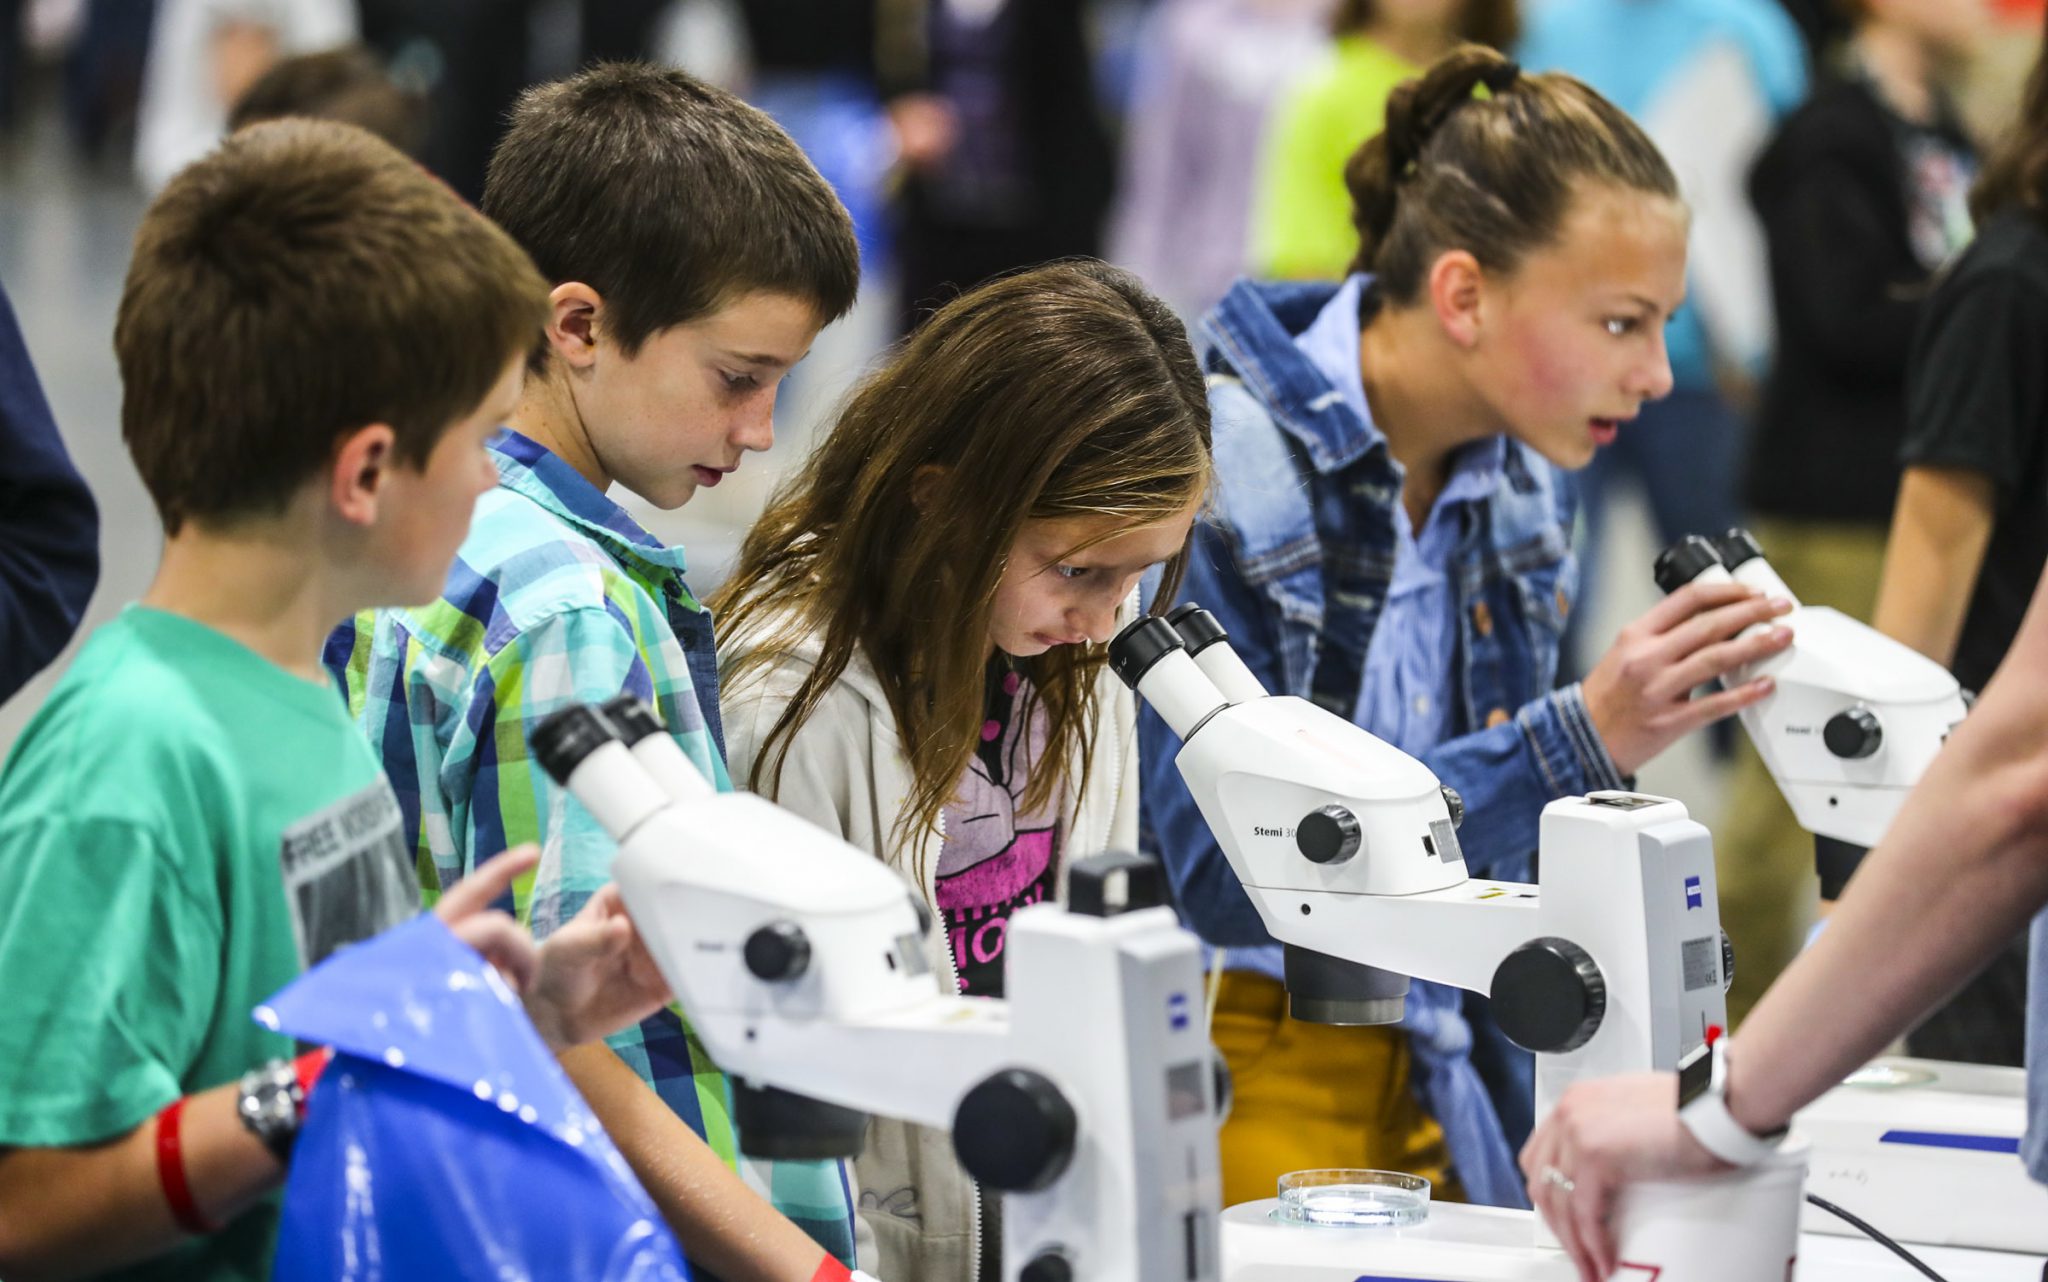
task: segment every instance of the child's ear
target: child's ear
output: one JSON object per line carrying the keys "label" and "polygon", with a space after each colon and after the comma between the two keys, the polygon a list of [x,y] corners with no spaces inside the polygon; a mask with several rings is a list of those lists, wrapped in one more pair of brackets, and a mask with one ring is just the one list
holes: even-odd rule
{"label": "child's ear", "polygon": [[330,502],[335,512],[346,521],[364,527],[374,524],[378,516],[380,500],[388,488],[392,469],[397,465],[394,430],[387,424],[373,424],[347,432],[336,446],[329,478]]}
{"label": "child's ear", "polygon": [[1486,283],[1483,271],[1474,256],[1467,250],[1451,250],[1439,255],[1432,265],[1427,283],[1430,302],[1447,336],[1460,348],[1470,348],[1477,343],[1481,327],[1482,303]]}
{"label": "child's ear", "polygon": [[935,503],[950,474],[949,467],[936,464],[925,464],[917,468],[913,473],[910,486],[910,499],[913,506],[920,514],[928,512]]}
{"label": "child's ear", "polygon": [[565,282],[555,287],[549,294],[550,309],[544,330],[547,346],[571,369],[586,369],[596,360],[601,310],[603,306],[601,294],[582,282]]}

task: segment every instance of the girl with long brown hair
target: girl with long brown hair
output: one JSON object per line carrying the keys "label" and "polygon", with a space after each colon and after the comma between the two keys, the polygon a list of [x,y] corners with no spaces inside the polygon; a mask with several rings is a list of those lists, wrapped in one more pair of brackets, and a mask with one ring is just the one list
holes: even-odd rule
{"label": "girl with long brown hair", "polygon": [[[1163,565],[1162,596],[1178,585],[1190,529],[1211,477],[1208,408],[1201,376],[1181,323],[1129,273],[1079,260],[997,279],[946,304],[851,395],[832,430],[747,536],[735,575],[718,596],[727,744],[735,778],[898,868],[942,923],[929,943],[934,967],[969,995],[1001,995],[1003,942],[1012,911],[1063,894],[1069,858],[1136,846],[1138,797],[1134,702],[1107,670],[1104,644],[1131,610],[1140,575]],[[998,1252],[993,1199],[980,1199],[941,1133],[877,1120],[858,1164],[863,1215],[878,1240],[882,1277],[938,1281],[976,1276],[980,1255]]]}

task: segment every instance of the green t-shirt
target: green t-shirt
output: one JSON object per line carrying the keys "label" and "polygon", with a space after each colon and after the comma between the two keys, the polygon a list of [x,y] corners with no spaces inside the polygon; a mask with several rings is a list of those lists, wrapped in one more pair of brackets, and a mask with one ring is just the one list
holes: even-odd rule
{"label": "green t-shirt", "polygon": [[1262,279],[1342,280],[1359,247],[1343,172],[1350,157],[1365,141],[1383,131],[1386,102],[1395,87],[1421,71],[1368,37],[1353,35],[1338,38],[1330,61],[1291,91],[1275,109],[1263,153],[1252,232],[1251,270]]}
{"label": "green t-shirt", "polygon": [[[175,1098],[230,1082],[261,1061],[293,1053],[290,1041],[253,1023],[250,1010],[329,952],[407,919],[418,910],[417,879],[401,835],[399,808],[375,760],[335,691],[292,675],[218,632],[170,613],[134,606],[94,635],[18,741],[0,777],[0,986],[0,1146],[64,1147],[124,1135]],[[216,1234],[112,1277],[127,1279],[268,1279],[278,1208],[273,1197]]]}

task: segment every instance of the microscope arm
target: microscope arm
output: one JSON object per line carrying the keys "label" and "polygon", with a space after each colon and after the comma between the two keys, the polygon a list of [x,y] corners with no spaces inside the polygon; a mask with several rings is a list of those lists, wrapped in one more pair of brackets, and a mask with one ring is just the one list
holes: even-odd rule
{"label": "microscope arm", "polygon": [[1376,967],[1486,995],[1490,992],[1497,968],[1506,957],[1542,931],[1535,886],[1472,879],[1444,890],[1399,896],[1280,891],[1247,888],[1275,940],[1333,957],[1366,962]]}
{"label": "microscope arm", "polygon": [[724,1013],[693,1025],[726,1072],[758,1086],[772,1086],[857,1111],[943,1129],[951,1129],[961,1095],[1015,1058],[1011,1024],[1004,1003],[940,997],[921,1007],[853,1024]]}

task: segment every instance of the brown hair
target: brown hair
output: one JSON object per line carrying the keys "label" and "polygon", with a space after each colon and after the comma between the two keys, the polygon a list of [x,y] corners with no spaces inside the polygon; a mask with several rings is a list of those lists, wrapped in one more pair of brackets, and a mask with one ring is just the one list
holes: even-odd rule
{"label": "brown hair", "polygon": [[[734,576],[714,599],[727,640],[759,630],[769,616],[791,611],[772,635],[749,636],[750,649],[725,675],[730,686],[775,660],[798,636],[819,636],[823,652],[766,738],[749,784],[778,781],[791,741],[858,650],[884,687],[915,782],[895,840],[935,824],[970,765],[983,720],[985,670],[993,601],[1011,547],[1025,521],[1107,516],[1126,528],[1172,519],[1205,494],[1211,476],[1209,414],[1204,382],[1180,320],[1131,274],[1093,261],[1075,260],[1000,278],[947,302],[851,395],[831,432],[776,497],[745,540]],[[1044,763],[1027,785],[1026,805],[1045,805],[1077,750],[1084,765],[1092,761],[1096,683],[1106,658],[1100,647],[1066,646],[1019,662],[1050,721]],[[910,500],[916,476],[934,464],[946,470],[947,481],[920,511]],[[1186,549],[1170,560],[1157,603],[1172,599]]]}
{"label": "brown hair", "polygon": [[284,58],[250,86],[231,111],[227,124],[230,133],[262,120],[301,117],[339,121],[360,126],[409,154],[416,154],[422,138],[426,107],[424,97],[394,84],[376,57],[363,46],[351,46]]}
{"label": "brown hair", "polygon": [[138,232],[117,319],[115,346],[123,382],[122,433],[168,534],[185,524],[279,510],[324,465],[339,435],[376,422],[391,426],[400,460],[421,466],[449,426],[476,409],[513,357],[528,349],[545,316],[545,285],[515,243],[405,156],[361,129],[339,123],[291,120],[252,125],[176,176],[152,204]]}
{"label": "brown hair", "polygon": [[2019,112],[2011,127],[1987,160],[1969,198],[1972,219],[1980,227],[2007,208],[2017,207],[2038,220],[2048,224],[2048,18],[2044,18],[2043,44],[2022,93]]}
{"label": "brown hair", "polygon": [[[1485,45],[1505,51],[1519,38],[1521,28],[1518,0],[1464,0],[1454,23],[1454,34],[1461,40]],[[1332,33],[1338,37],[1365,33],[1378,19],[1377,0],[1340,0],[1331,23]]]}
{"label": "brown hair", "polygon": [[[1398,305],[1414,301],[1436,256],[1452,248],[1469,251],[1488,271],[1511,272],[1526,254],[1553,241],[1570,209],[1575,183],[1587,181],[1679,199],[1677,180],[1654,144],[1629,117],[1581,81],[1559,73],[1529,76],[1495,50],[1468,44],[1438,60],[1423,76],[1398,85],[1387,102],[1385,130],[1355,152],[1344,169],[1361,247],[1351,270],[1375,273],[1378,295]],[[1473,96],[1482,84],[1491,92],[1484,99]]]}
{"label": "brown hair", "polygon": [[604,298],[607,335],[630,357],[655,333],[704,317],[748,292],[769,290],[812,302],[825,323],[847,313],[859,288],[859,252],[849,215],[833,191],[789,136],[764,113],[680,71],[635,63],[607,63],[523,93],[490,163],[482,207],[526,248],[550,283],[586,283]]}

